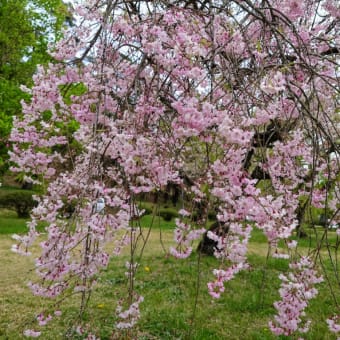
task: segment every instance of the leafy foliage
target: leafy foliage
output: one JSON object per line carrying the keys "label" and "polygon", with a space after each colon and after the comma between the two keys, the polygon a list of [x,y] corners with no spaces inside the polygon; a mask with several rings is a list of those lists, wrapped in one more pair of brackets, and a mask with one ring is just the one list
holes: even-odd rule
{"label": "leafy foliage", "polygon": [[165,209],[160,209],[159,214],[165,221],[170,221],[174,218],[179,216],[176,210],[168,208],[163,208]]}
{"label": "leafy foliage", "polygon": [[25,190],[7,190],[5,191],[0,191],[0,207],[3,208],[13,209],[16,211],[19,218],[25,218],[29,217],[31,209],[37,204],[32,197],[36,192]]}
{"label": "leafy foliage", "polygon": [[28,100],[29,96],[20,90],[20,85],[32,85],[32,77],[36,70],[37,64],[46,64],[54,60],[48,53],[48,43],[51,43],[60,37],[61,28],[67,13],[67,6],[60,0],[3,0],[0,5],[0,20],[1,24],[0,31],[0,174],[7,170],[8,166],[6,162],[8,158],[7,153],[10,146],[8,139],[12,125],[13,116],[17,116],[21,114],[21,100]]}

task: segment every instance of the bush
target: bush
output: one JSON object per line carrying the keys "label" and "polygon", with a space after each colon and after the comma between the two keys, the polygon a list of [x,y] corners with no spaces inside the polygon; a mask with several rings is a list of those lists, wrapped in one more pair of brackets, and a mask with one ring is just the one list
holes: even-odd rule
{"label": "bush", "polygon": [[13,209],[16,211],[19,218],[24,218],[29,217],[30,212],[36,203],[31,196],[36,193],[32,191],[22,190],[17,190],[13,191],[3,191],[0,196],[0,208],[6,208]]}
{"label": "bush", "polygon": [[176,210],[168,209],[161,209],[159,213],[160,216],[166,221],[171,221],[172,219],[173,218],[178,217],[178,214]]}

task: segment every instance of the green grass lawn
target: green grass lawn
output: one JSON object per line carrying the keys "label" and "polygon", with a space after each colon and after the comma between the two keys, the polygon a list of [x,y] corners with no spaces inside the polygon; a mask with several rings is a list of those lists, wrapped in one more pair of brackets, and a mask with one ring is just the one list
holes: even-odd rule
{"label": "green grass lawn", "polygon": [[28,230],[27,229],[26,223],[28,220],[26,219],[21,219],[17,218],[17,215],[15,211],[6,209],[0,209],[0,234],[6,234],[23,233]]}
{"label": "green grass lawn", "polygon": [[[188,259],[176,260],[168,255],[167,251],[173,243],[173,235],[174,221],[166,222],[161,218],[154,222],[143,257],[138,259],[139,267],[134,284],[135,290],[145,298],[141,306],[141,318],[133,334],[126,335],[125,339],[229,339],[252,339],[256,340],[283,339],[295,339],[299,337],[274,337],[268,328],[268,322],[274,315],[273,302],[279,299],[278,289],[280,284],[279,273],[288,269],[288,260],[266,258],[267,248],[265,238],[259,230],[254,230],[249,248],[249,269],[238,274],[236,278],[225,285],[225,292],[219,300],[212,300],[207,291],[207,282],[213,279],[212,270],[220,265],[215,258],[198,255],[195,251]],[[2,267],[0,274],[0,339],[23,339],[22,333],[25,328],[37,328],[33,321],[38,312],[51,306],[51,301],[33,297],[25,284],[34,277],[33,258],[22,257],[10,252],[12,241],[9,234],[26,232],[25,220],[17,219],[14,213],[8,210],[0,210],[0,256]],[[102,339],[124,339],[121,333],[112,334],[116,320],[116,302],[126,294],[127,284],[125,263],[129,258],[127,253],[112,260],[99,278],[85,317],[85,323]],[[311,330],[303,339],[336,339],[329,334],[325,320],[335,311],[335,303],[327,282],[318,285],[320,293],[317,299],[312,301],[306,312],[312,323]],[[62,307],[63,316],[54,320],[43,329],[42,339],[66,339],[65,333],[74,323],[78,314],[79,302],[75,296]],[[298,250],[307,254],[310,244],[316,244],[317,240],[322,239],[323,229],[319,228],[316,234],[310,229],[310,238],[303,240]],[[317,264],[325,267],[330,282],[336,283],[327,252],[323,251],[324,262]],[[148,215],[141,219],[142,229],[146,234],[146,227],[151,224],[152,217]],[[334,231],[328,231],[327,236],[328,242],[336,243],[336,235]],[[34,254],[38,254],[38,245],[33,248]],[[339,289],[335,288],[334,294],[339,297]],[[69,339],[82,339],[73,334]]]}
{"label": "green grass lawn", "polygon": [[[24,233],[28,232],[27,223],[30,220],[27,218],[18,218],[16,212],[12,210],[6,209],[0,209],[0,235],[25,234]],[[44,230],[44,225],[46,224],[40,223],[38,226],[37,230],[43,232]]]}

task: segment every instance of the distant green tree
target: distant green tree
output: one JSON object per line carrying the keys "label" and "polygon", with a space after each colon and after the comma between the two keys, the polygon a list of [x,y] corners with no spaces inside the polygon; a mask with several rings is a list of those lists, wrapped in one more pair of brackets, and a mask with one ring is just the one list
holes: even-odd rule
{"label": "distant green tree", "polygon": [[8,167],[6,163],[8,147],[8,138],[12,125],[12,116],[20,114],[21,110],[20,100],[27,99],[27,94],[23,93],[20,89],[21,84],[28,86],[31,84],[33,75],[38,64],[44,64],[53,61],[47,52],[48,43],[57,40],[61,35],[61,29],[65,21],[68,17],[67,5],[61,0],[0,0],[0,114],[0,175],[4,173]]}

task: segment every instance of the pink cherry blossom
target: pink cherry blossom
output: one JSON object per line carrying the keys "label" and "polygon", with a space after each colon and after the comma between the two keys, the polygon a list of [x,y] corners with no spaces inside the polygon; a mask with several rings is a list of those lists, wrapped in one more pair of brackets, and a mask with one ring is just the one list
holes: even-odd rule
{"label": "pink cherry blossom", "polygon": [[36,338],[40,336],[41,334],[41,332],[32,330],[30,329],[28,329],[24,331],[23,334],[24,336],[29,337]]}

